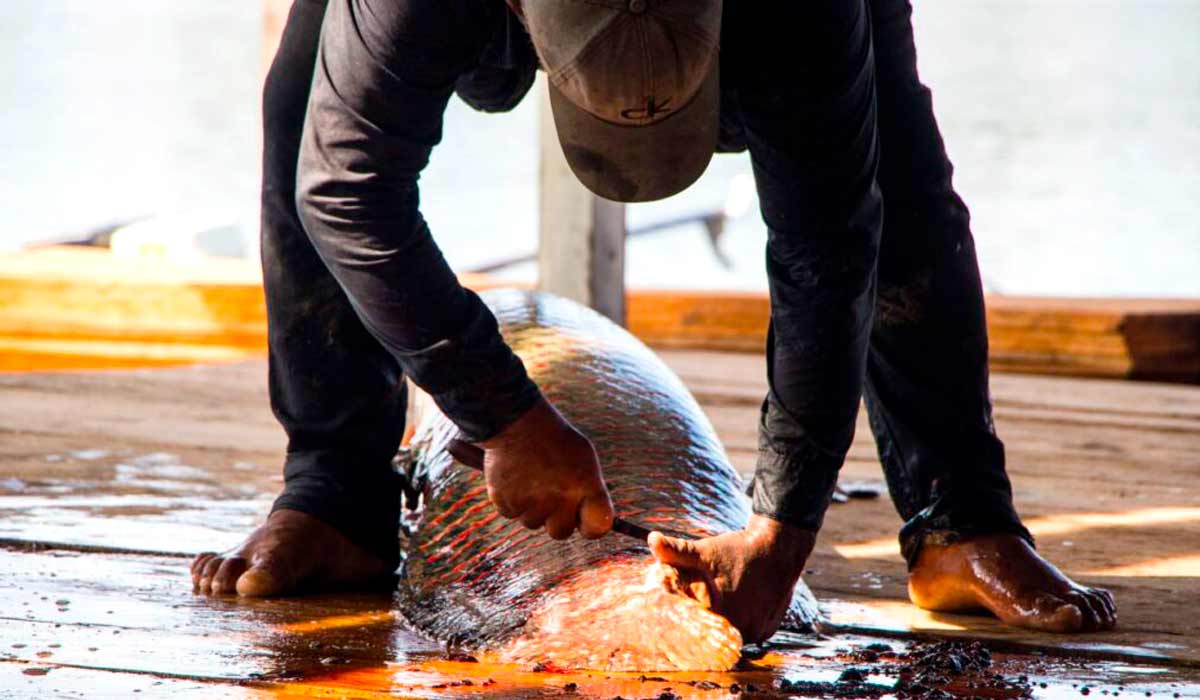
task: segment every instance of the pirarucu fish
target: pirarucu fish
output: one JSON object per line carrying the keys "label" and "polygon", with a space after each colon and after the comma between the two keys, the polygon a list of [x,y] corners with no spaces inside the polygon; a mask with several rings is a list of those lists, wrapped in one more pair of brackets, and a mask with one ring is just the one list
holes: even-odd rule
{"label": "pirarucu fish", "polygon": [[[421,495],[421,510],[410,516],[399,600],[403,614],[422,633],[474,651],[492,661],[583,669],[657,671],[730,669],[740,657],[741,636],[724,618],[710,611],[670,567],[655,563],[644,544],[613,534],[591,541],[576,536],[561,542],[501,517],[488,501],[482,473],[455,462],[445,449],[458,432],[427,396],[416,393],[410,403],[411,437],[405,462],[409,481]],[[739,479],[702,410],[676,375],[635,337],[590,309],[549,294],[500,289],[483,295],[505,337],[545,396],[594,443],[618,515],[668,534],[701,537],[738,529],[746,523],[750,510]],[[801,582],[785,625],[790,629],[809,630],[818,615],[815,601]]]}

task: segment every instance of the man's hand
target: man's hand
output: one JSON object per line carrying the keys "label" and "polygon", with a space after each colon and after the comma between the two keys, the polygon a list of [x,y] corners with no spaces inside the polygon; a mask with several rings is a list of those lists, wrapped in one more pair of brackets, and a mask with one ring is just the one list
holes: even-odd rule
{"label": "man's hand", "polygon": [[708,585],[714,611],[726,617],[741,633],[745,643],[764,641],[776,632],[787,610],[793,591],[815,542],[815,533],[753,514],[745,529],[709,538],[692,541],[668,537],[656,532],[650,535],[649,544],[654,556],[660,561],[680,569],[684,575],[697,577]]}
{"label": "man's hand", "polygon": [[590,441],[571,425],[543,398],[533,407],[497,436],[480,444],[485,448],[484,466],[489,498],[503,516],[510,519],[519,518],[527,528],[536,529],[545,526],[548,534],[555,539],[567,539],[577,527],[584,537],[598,538],[611,530],[614,512],[595,451]]}

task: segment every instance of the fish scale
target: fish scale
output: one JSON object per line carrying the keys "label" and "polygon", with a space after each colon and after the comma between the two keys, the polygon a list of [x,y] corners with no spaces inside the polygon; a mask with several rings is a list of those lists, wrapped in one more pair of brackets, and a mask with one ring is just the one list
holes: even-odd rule
{"label": "fish scale", "polygon": [[[711,424],[685,386],[667,366],[632,335],[591,310],[553,295],[517,290],[497,290],[483,295],[505,338],[549,401],[594,443],[617,513],[664,532],[701,537],[739,529],[750,514],[740,478],[729,462]],[[426,395],[414,399],[415,430],[409,446],[424,485],[421,514],[409,538],[400,589],[401,610],[417,628],[434,638],[480,648],[494,647],[518,636],[529,617],[564,582],[612,564],[649,558],[645,545],[625,537],[557,541],[497,516],[488,503],[482,474],[453,460],[445,449],[459,432]],[[800,583],[789,620],[792,628],[810,629],[818,613],[809,591]]]}

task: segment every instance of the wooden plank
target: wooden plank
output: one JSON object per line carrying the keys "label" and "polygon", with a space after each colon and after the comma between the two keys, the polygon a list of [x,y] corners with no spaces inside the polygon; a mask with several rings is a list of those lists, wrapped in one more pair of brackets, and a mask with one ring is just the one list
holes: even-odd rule
{"label": "wooden plank", "polygon": [[0,257],[0,336],[75,339],[134,340],[144,342],[180,342],[257,349],[265,349],[265,311],[257,262],[213,258],[202,265],[185,265],[164,260],[126,259],[110,254],[106,249],[82,247],[48,247]]}
{"label": "wooden plank", "polygon": [[0,595],[5,602],[0,610],[0,639],[6,640],[1,651],[10,659],[32,664],[53,663],[93,669],[138,672],[178,678],[245,680],[257,678],[286,678],[323,675],[333,666],[377,666],[407,654],[436,654],[440,648],[407,631],[394,613],[390,591],[269,600],[212,598],[192,593],[187,559],[66,552],[28,553],[0,549]]}
{"label": "wooden plank", "polygon": [[[1104,487],[1128,483],[1163,493],[1184,487],[1187,475],[1200,471],[1200,455],[1196,454],[1200,432],[1200,391],[1194,388],[1160,384],[1003,375],[993,378],[992,389],[1001,436],[1006,440],[1013,469],[1022,472],[1022,478],[1052,480],[1061,475],[1074,480],[1095,477]],[[753,451],[758,405],[766,390],[763,358],[750,355],[670,351],[661,354],[698,396],[727,446]],[[850,459],[875,465],[871,435],[861,414]]]}
{"label": "wooden plank", "polygon": [[[266,404],[264,364],[258,363],[160,370],[8,375],[0,377],[0,490],[1,523],[10,541],[66,540],[78,544],[184,553],[233,543],[256,521],[276,490],[283,440]],[[1102,639],[1133,647],[1152,639],[1174,644],[1191,633],[1191,602],[1200,598],[1196,542],[1200,542],[1200,510],[1194,477],[1200,470],[1200,388],[1092,380],[999,376],[994,384],[999,434],[1006,440],[1018,505],[1039,537],[1041,549],[1069,573],[1116,589],[1122,608],[1122,629]],[[904,571],[894,536],[900,522],[886,499],[853,502],[831,508],[809,580],[825,597],[878,600],[889,615],[904,607]],[[753,466],[758,403],[766,387],[762,356],[668,351],[664,357],[694,390],[742,470]],[[881,478],[869,432],[862,421],[844,475],[851,478]],[[1179,655],[1195,655],[1186,643]]]}
{"label": "wooden plank", "polygon": [[279,488],[285,436],[269,412],[263,362],[249,364],[157,370],[0,375],[0,538],[141,550],[189,553],[232,546],[263,516]]}
{"label": "wooden plank", "polygon": [[[120,696],[121,691],[159,698],[183,692],[183,697],[433,697],[486,695],[503,698],[559,694],[571,682],[581,697],[655,697],[671,688],[684,697],[725,697],[694,683],[756,685],[772,698],[781,678],[835,679],[849,663],[843,650],[879,640],[844,634],[823,639],[782,636],[775,651],[732,673],[667,674],[667,678],[647,679],[636,673],[536,673],[527,668],[444,661],[440,648],[408,632],[394,613],[390,593],[307,597],[282,600],[212,599],[190,593],[182,561],[152,557],[0,552],[0,565],[6,573],[0,584],[6,605],[0,613],[0,697],[30,697],[73,688],[85,678],[94,685],[87,697]],[[833,604],[847,618],[886,615],[866,601]],[[1055,674],[1063,687],[1092,668],[1067,666]],[[1137,651],[1110,644],[1095,655],[1125,659]],[[1188,681],[1187,672],[1167,670],[1154,678],[1161,684]],[[1137,670],[1105,676],[1110,684],[1137,682]],[[1012,657],[1022,672],[1035,673],[1027,657]],[[874,622],[873,633],[885,629]],[[902,651],[904,643],[889,645]],[[953,637],[953,630],[937,633]]]}
{"label": "wooden plank", "polygon": [[74,370],[134,369],[152,367],[168,367],[201,363],[236,362],[260,357],[263,351],[241,349],[229,346],[193,344],[176,342],[152,343],[133,341],[111,341],[88,339],[65,339],[52,337],[15,338],[5,337],[0,339],[0,371],[7,372]]}
{"label": "wooden plank", "polygon": [[[91,368],[132,366],[140,357],[143,365],[182,364],[260,356],[265,350],[266,322],[257,263],[213,259],[196,265],[116,258],[102,249],[52,247],[0,257],[0,371],[39,368]],[[1200,300],[1055,299],[993,296],[987,300],[993,367],[1000,371],[1163,380],[1194,383],[1200,380]],[[604,309],[612,318],[626,318],[631,331],[655,347],[701,349],[762,353],[770,306],[764,293],[743,292],[632,290],[621,306],[622,248],[616,228],[623,215],[591,197],[567,172],[563,183],[578,190],[546,200],[562,211],[544,213],[542,287]],[[497,280],[486,276],[462,275],[463,283],[477,290],[496,286]]]}
{"label": "wooden plank", "polygon": [[[662,697],[665,692],[681,700],[714,700],[739,695],[729,690],[733,684],[752,691],[755,698],[795,698],[798,691],[779,688],[781,679],[832,682],[849,666],[863,667],[847,656],[821,649],[804,656],[792,650],[767,654],[746,670],[723,674],[671,674],[649,677],[642,674],[572,674],[512,672],[497,675],[489,665],[445,662],[434,665],[407,664],[336,672],[317,679],[221,683],[186,680],[142,674],[116,673],[49,664],[0,663],[0,689],[7,692],[6,698],[56,698],[123,699],[132,697],[210,700],[254,700],[270,698],[327,698],[377,700],[400,697],[419,698],[486,697],[498,700],[566,695],[579,698]],[[1078,695],[1079,682],[1114,689],[1127,696],[1194,698],[1200,690],[1194,673],[1187,670],[1090,662],[1095,670],[1084,668],[1084,663],[1046,662],[1045,658],[1001,652],[993,655],[997,670],[1010,677],[1028,674],[1033,667],[1032,681],[1049,685],[1036,696],[1059,697]],[[894,682],[890,676],[880,675],[874,682]],[[858,644],[878,643],[878,638],[859,639]],[[902,652],[906,644],[893,642],[889,646]]]}
{"label": "wooden plank", "polygon": [[[413,697],[444,697],[536,698],[562,696],[611,700],[615,698],[677,698],[681,700],[715,700],[743,696],[768,700],[803,697],[870,697],[895,686],[897,672],[886,663],[866,664],[846,652],[857,647],[880,643],[879,638],[843,635],[834,640],[802,641],[799,648],[781,646],[727,673],[541,673],[481,664],[444,663],[434,664],[408,664],[386,669],[362,669],[324,678],[316,685],[303,682],[268,685],[282,697],[308,697],[310,693],[348,698]],[[1033,697],[1069,697],[1079,695],[1079,686],[1088,685],[1097,692],[1154,697],[1200,697],[1197,674],[1190,669],[1045,658],[1008,650],[993,654],[993,670],[1011,679],[1025,675],[1036,687]],[[860,695],[852,689],[834,683],[848,667],[875,670],[870,681],[883,685]],[[975,697],[976,687],[960,680],[951,697]],[[910,645],[890,639],[884,645],[896,652],[904,652]],[[790,684],[813,683],[808,687],[795,687]]]}
{"label": "wooden plank", "polygon": [[[7,574],[0,584],[7,605],[0,617],[0,633],[6,644],[0,652],[0,693],[5,697],[44,697],[46,693],[72,689],[85,678],[93,685],[86,697],[123,697],[122,691],[150,697],[324,697],[362,698],[476,696],[480,694],[503,698],[558,694],[571,682],[580,697],[655,697],[671,688],[682,697],[724,697],[694,683],[754,685],[773,698],[781,678],[835,679],[850,662],[843,650],[879,640],[843,634],[822,639],[781,637],[775,651],[732,673],[694,673],[647,679],[636,673],[535,673],[531,669],[441,660],[440,649],[407,632],[394,614],[388,593],[310,597],[272,601],[205,598],[189,593],[182,563],[175,559],[68,554],[24,554],[0,550],[0,562]],[[869,631],[909,635],[908,629],[886,630],[887,612],[866,602],[840,602],[831,606],[844,619],[867,618]],[[1061,687],[1095,673],[1095,666],[1062,664],[1044,677]],[[1188,671],[1163,668],[1152,676],[1162,689],[1195,687]],[[1040,673],[1030,657],[997,655],[1007,673]],[[1127,660],[1138,650],[1112,644],[1084,649],[1094,656]],[[1142,668],[1127,669],[1102,675],[1110,685],[1144,682]],[[933,629],[939,636],[954,636],[955,630]],[[888,645],[903,650],[903,642]]]}
{"label": "wooden plank", "polygon": [[[108,497],[130,500],[110,502],[106,513],[144,507],[148,499],[179,499],[168,503],[199,503],[226,508],[215,522],[250,522],[276,488],[284,440],[268,411],[262,364],[87,375],[10,375],[0,378],[0,425],[8,438],[0,442],[7,475],[21,481],[5,493],[20,498],[9,511],[26,525],[39,519],[24,512],[27,505],[57,514],[41,521],[41,537],[49,539],[49,529],[80,534],[67,540],[80,544],[95,543],[112,536],[73,526],[89,512],[84,503],[53,500],[107,488]],[[1027,471],[1029,479],[1041,479],[1042,464],[1061,464],[1062,473],[1083,479],[1097,459],[1118,468],[1120,479],[1134,479],[1142,489],[1197,468],[1191,427],[1200,409],[1193,390],[1167,386],[1037,378],[997,378],[994,390],[1002,434],[1007,440],[1015,471]],[[756,408],[766,388],[761,357],[696,353],[664,354],[703,401],[720,434],[744,470],[752,469],[755,453]],[[163,468],[181,464],[201,471],[195,480],[181,479],[177,491],[138,489],[140,464],[127,465],[122,473],[128,483],[116,493],[118,466],[161,452],[177,457]],[[1117,426],[1101,409],[1121,415],[1120,395],[1125,394],[1130,415],[1147,417],[1151,428],[1165,416],[1174,432],[1143,432],[1138,425]],[[849,469],[860,461],[869,473],[875,469],[874,449],[866,425],[860,422]],[[206,536],[198,529],[187,537],[171,535],[167,524],[158,519],[163,540],[197,543]],[[191,498],[213,481],[229,485],[219,498]],[[108,451],[85,471],[72,452]],[[168,509],[183,525],[201,519],[195,509]],[[214,540],[225,544],[239,527],[231,527]],[[159,518],[145,509],[138,517]],[[123,542],[122,546],[137,546],[141,539]],[[163,431],[162,419],[170,420],[171,429]]]}
{"label": "wooden plank", "polygon": [[[212,258],[189,265],[165,259],[119,257],[106,249],[77,246],[51,246],[0,256],[0,371],[27,371],[35,369],[92,369],[180,365],[239,360],[265,356],[267,326],[259,263],[249,260]],[[482,276],[462,275],[463,283],[482,290],[496,282]]]}
{"label": "wooden plank", "polygon": [[170,698],[174,700],[255,700],[276,697],[275,693],[265,689],[225,683],[216,683],[143,674],[103,671],[44,663],[0,662],[0,692],[4,698],[78,698],[92,700],[126,700],[130,698]]}
{"label": "wooden plank", "polygon": [[[266,346],[266,315],[261,282],[261,271],[257,261],[213,257],[191,265],[164,259],[119,257],[107,249],[78,246],[50,246],[0,256],[0,337],[72,340],[133,341],[147,343],[175,343],[222,346],[262,352]],[[485,289],[497,283],[484,276],[464,274],[460,279],[472,288]]]}
{"label": "wooden plank", "polygon": [[[1001,371],[1147,379],[1194,383],[1200,380],[1200,301],[1160,299],[1078,299],[994,296],[987,298],[988,323],[992,366]],[[629,327],[636,335],[655,347],[762,352],[769,316],[769,301],[763,293],[697,291],[638,291],[631,293]]]}
{"label": "wooden plank", "polygon": [[[1129,654],[1164,654],[1189,662],[1200,661],[1200,645],[1191,638],[1192,601],[1200,599],[1200,502],[1193,479],[1200,470],[1200,389],[1182,386],[1006,375],[993,381],[999,435],[1006,441],[1018,504],[1046,554],[1072,576],[1114,590],[1121,607],[1121,628],[1102,637],[1104,643]],[[821,598],[845,602],[830,607],[834,620],[859,630],[901,630],[988,638],[1024,644],[1083,645],[1098,643],[1091,635],[1057,639],[1010,630],[983,618],[923,614],[906,603],[906,569],[899,555],[896,533],[900,523],[889,501],[854,501],[831,508],[806,580]],[[750,355],[672,351],[662,355],[698,395],[724,442],[751,457],[759,402],[766,389],[763,358]],[[868,428],[860,415],[858,431],[844,475],[854,478],[880,478]],[[1176,646],[1165,650],[1154,645],[1159,641]]]}
{"label": "wooden plank", "polygon": [[759,353],[763,352],[770,313],[769,302],[764,294],[752,292],[722,292],[662,290],[636,290],[630,294],[628,323],[630,331],[655,348],[680,348]]}
{"label": "wooden plank", "polygon": [[[0,374],[0,431],[80,442],[87,448],[111,449],[129,442],[139,447],[170,446],[239,454],[244,452],[282,454],[284,435],[268,411],[265,362],[257,361],[248,363],[142,370],[25,374]],[[0,448],[15,444],[3,439]]]}

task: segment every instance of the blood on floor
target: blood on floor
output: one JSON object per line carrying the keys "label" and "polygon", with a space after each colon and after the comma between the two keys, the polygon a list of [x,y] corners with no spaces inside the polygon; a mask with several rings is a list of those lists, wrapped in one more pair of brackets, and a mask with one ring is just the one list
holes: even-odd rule
{"label": "blood on floor", "polygon": [[898,642],[859,637],[836,637],[772,648],[744,660],[732,671],[720,673],[651,673],[572,672],[556,668],[490,664],[458,659],[426,658],[374,668],[347,669],[320,677],[256,685],[284,697],[300,697],[317,693],[345,693],[347,697],[476,697],[515,698],[557,696],[610,699],[656,698],[660,700],[747,698],[829,697],[841,698],[926,698],[937,700],[960,698],[1080,698],[1092,695],[1100,697],[1200,697],[1200,673],[1178,669],[994,651],[979,642]]}

